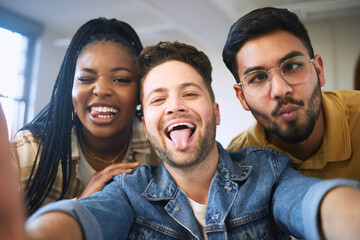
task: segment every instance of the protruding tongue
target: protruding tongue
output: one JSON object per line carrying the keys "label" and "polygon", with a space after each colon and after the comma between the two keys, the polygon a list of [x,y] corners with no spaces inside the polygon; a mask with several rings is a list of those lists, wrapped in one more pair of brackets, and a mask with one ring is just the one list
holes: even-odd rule
{"label": "protruding tongue", "polygon": [[94,110],[93,110],[89,113],[93,116],[102,115],[113,115],[113,113],[109,112],[101,112]]}
{"label": "protruding tongue", "polygon": [[187,128],[185,129],[171,131],[170,136],[175,145],[176,148],[180,150],[185,150],[188,145],[188,141],[190,137],[191,133],[191,130]]}

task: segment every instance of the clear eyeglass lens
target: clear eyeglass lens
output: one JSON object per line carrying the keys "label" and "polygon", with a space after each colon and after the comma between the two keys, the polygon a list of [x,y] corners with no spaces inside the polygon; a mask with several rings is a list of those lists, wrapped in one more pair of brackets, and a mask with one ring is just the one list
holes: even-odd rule
{"label": "clear eyeglass lens", "polygon": [[[311,73],[311,61],[307,58],[303,56],[300,56],[292,58],[286,60],[281,64],[279,68],[284,79],[290,84],[298,84],[306,81]],[[278,68],[273,69],[268,71],[264,70],[256,70],[248,73],[241,79],[241,84],[247,94],[254,97],[264,95],[270,87],[270,72]]]}

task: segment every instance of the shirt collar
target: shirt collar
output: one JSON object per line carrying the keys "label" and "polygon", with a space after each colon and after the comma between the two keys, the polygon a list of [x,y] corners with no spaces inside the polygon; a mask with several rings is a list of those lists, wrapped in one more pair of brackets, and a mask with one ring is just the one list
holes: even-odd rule
{"label": "shirt collar", "polygon": [[[174,180],[170,174],[167,170],[163,162],[154,172],[154,176],[143,193],[141,194],[145,197],[150,200],[169,200],[174,198],[176,194],[179,189]],[[252,167],[242,165],[242,161],[238,163],[232,160],[228,152],[224,149],[220,143],[217,144],[219,151],[219,160],[217,172],[214,177],[222,177],[226,181],[244,181],[249,175],[251,171]]]}

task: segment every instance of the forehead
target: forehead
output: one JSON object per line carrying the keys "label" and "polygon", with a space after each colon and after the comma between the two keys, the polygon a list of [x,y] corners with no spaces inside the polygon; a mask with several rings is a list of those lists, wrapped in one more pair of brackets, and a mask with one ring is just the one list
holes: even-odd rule
{"label": "forehead", "polygon": [[142,82],[142,92],[145,98],[150,93],[156,89],[161,89],[165,91],[173,90],[174,89],[178,89],[182,86],[187,85],[196,85],[205,90],[206,88],[204,81],[199,73],[190,65],[180,61],[172,60],[161,64],[151,69],[145,77]]}
{"label": "forehead", "polygon": [[99,63],[103,61],[107,61],[107,64],[116,63],[127,63],[133,66],[136,58],[127,50],[127,48],[118,43],[108,41],[104,42],[102,41],[100,42],[96,42],[91,44],[84,49],[79,55],[77,60],[77,64]]}
{"label": "forehead", "polygon": [[249,67],[262,66],[263,67],[276,64],[280,64],[281,58],[294,51],[299,52],[306,56],[309,56],[307,50],[299,38],[298,38],[292,34],[285,31],[278,31],[248,40],[245,43],[238,52],[236,56],[236,60],[238,65],[238,69],[241,73],[241,69],[245,69]]}

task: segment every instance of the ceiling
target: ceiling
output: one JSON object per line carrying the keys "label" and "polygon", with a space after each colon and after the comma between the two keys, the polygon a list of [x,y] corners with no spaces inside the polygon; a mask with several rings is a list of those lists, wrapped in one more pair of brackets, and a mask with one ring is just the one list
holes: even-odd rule
{"label": "ceiling", "polygon": [[61,46],[66,46],[77,29],[88,20],[100,16],[122,20],[133,26],[139,35],[144,45],[154,44],[161,40],[177,40],[215,51],[221,51],[230,26],[241,16],[253,9],[267,6],[284,7],[296,12],[303,21],[313,21],[355,15],[360,15],[360,0],[241,0],[115,0],[63,0],[59,1],[53,0],[0,0],[0,6],[6,9],[30,19],[43,25],[46,31],[54,32],[58,37],[54,44]]}

